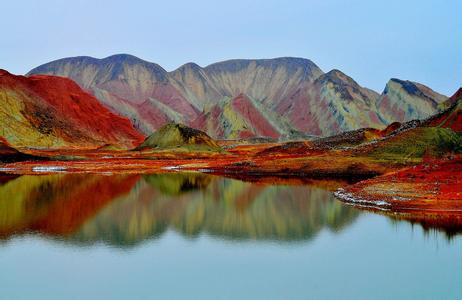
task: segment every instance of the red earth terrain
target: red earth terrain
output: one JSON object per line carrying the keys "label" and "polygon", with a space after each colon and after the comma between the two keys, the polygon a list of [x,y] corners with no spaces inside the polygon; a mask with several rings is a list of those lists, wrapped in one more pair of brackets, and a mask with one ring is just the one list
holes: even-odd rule
{"label": "red earth terrain", "polygon": [[67,78],[47,75],[17,76],[11,74],[4,70],[0,70],[0,103],[3,107],[0,111],[1,118],[2,136],[13,146],[18,148],[94,148],[107,144],[112,144],[130,148],[140,143],[144,137],[136,131],[128,119],[116,115],[110,111],[94,97],[81,89],[75,82]]}
{"label": "red earth terrain", "polygon": [[363,181],[353,185],[338,190],[336,194],[343,201],[368,207],[389,211],[412,213],[410,212],[449,213],[457,213],[462,214],[462,155],[449,160],[434,160],[428,161],[422,164]]}

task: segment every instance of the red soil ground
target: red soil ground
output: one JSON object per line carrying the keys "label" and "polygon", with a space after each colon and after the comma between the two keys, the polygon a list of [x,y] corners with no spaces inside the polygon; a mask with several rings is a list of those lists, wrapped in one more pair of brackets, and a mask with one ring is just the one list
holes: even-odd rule
{"label": "red soil ground", "polygon": [[270,154],[265,154],[268,148],[275,147],[284,147],[282,144],[271,144],[239,145],[227,146],[227,152],[192,152],[170,151],[133,151],[93,150],[30,151],[29,153],[38,156],[51,158],[59,156],[64,157],[69,160],[32,161],[18,162],[0,165],[2,171],[17,174],[36,174],[38,168],[42,172],[48,172],[42,167],[52,167],[51,173],[57,170],[72,172],[93,172],[100,173],[104,172],[119,173],[153,173],[168,169],[199,170],[222,175],[237,176],[245,174],[251,177],[260,176],[301,177],[323,178],[330,177],[335,178],[368,177],[396,170],[402,166],[355,156],[348,152],[327,150],[314,150],[308,146],[292,149],[295,151],[277,152]]}
{"label": "red soil ground", "polygon": [[462,213],[462,155],[450,160],[440,160],[428,161],[420,165],[408,168],[382,176],[363,181],[351,186],[345,188],[338,193],[341,199],[349,202],[381,209],[395,211],[404,211],[408,212],[412,211],[443,212]]}

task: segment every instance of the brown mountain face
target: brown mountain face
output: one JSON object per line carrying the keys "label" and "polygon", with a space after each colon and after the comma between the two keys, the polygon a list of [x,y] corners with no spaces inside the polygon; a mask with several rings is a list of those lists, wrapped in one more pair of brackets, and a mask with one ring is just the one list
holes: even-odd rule
{"label": "brown mountain face", "polygon": [[169,122],[183,123],[206,132],[214,138],[233,139],[238,138],[264,137],[293,139],[311,135],[326,136],[364,127],[383,128],[391,122],[425,117],[438,111],[438,104],[447,98],[420,84],[395,80],[391,80],[382,95],[361,86],[347,75],[337,70],[325,73],[310,60],[290,57],[254,60],[230,60],[213,64],[203,68],[193,63],[188,63],[171,72],[167,72],[160,66],[129,55],[115,55],[102,59],[83,57],[66,58],[48,63],[31,70],[28,74],[50,74],[68,77],[92,93],[106,106],[116,113],[129,118],[142,133],[149,134]]}

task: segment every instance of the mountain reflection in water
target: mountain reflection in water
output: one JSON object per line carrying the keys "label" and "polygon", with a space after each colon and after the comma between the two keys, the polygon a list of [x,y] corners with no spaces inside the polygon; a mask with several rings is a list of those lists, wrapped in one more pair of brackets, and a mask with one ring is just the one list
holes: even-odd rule
{"label": "mountain reflection in water", "polygon": [[36,176],[6,177],[0,183],[0,238],[5,239],[25,233],[40,234],[75,244],[90,244],[101,242],[120,247],[136,245],[144,240],[156,238],[169,229],[174,230],[187,237],[194,237],[204,233],[224,239],[287,241],[309,240],[324,228],[335,232],[351,224],[359,214],[358,210],[343,204],[335,199],[331,192],[318,187],[305,185],[265,185],[196,173],[166,173],[151,175],[115,175],[63,174]]}

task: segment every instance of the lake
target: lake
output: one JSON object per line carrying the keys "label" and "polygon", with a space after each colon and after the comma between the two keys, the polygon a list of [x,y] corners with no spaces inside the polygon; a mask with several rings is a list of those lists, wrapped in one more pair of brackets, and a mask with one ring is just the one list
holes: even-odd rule
{"label": "lake", "polygon": [[462,240],[458,230],[435,229],[348,206],[335,199],[331,191],[343,183],[324,181],[293,182],[270,179],[263,182],[245,182],[234,179],[195,173],[169,173],[148,175],[128,174],[124,175],[61,174],[37,176],[0,176],[0,299],[308,299],[381,299],[424,299],[429,298],[460,299],[462,295]]}

